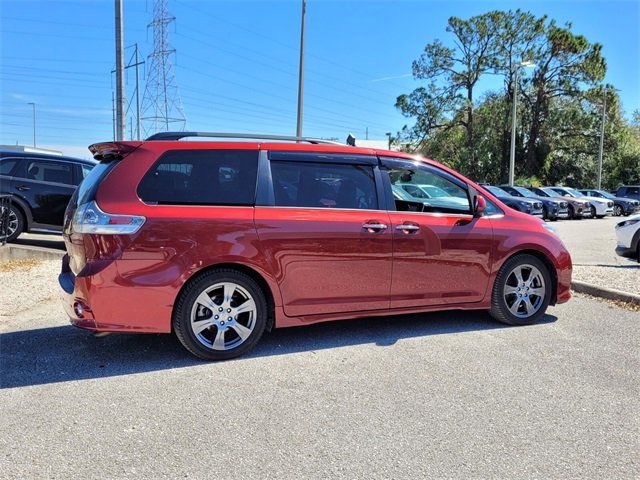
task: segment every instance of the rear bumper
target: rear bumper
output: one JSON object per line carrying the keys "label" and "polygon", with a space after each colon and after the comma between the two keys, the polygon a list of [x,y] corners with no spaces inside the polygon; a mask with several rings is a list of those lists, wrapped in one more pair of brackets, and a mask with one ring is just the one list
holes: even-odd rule
{"label": "rear bumper", "polygon": [[75,276],[69,266],[69,258],[66,254],[62,260],[61,272],[58,277],[61,290],[61,297],[64,309],[72,325],[85,329],[108,332],[153,333],[169,333],[171,329],[171,315],[173,304],[173,298],[169,292],[164,292],[157,288],[151,288],[141,285],[132,285],[130,280],[125,276],[129,273],[128,264],[118,267],[118,261],[113,261],[96,273],[84,275],[84,270]]}

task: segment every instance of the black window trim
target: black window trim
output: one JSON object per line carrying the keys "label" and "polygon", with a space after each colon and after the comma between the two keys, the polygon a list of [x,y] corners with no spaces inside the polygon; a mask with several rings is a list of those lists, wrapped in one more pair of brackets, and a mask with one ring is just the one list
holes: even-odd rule
{"label": "black window trim", "polygon": [[[196,149],[173,149],[164,151],[143,174],[136,186],[135,193],[139,200],[144,204],[151,207],[175,206],[184,207],[228,207],[253,208],[256,204],[257,193],[260,180],[260,150],[253,148],[200,148]],[[146,175],[161,163],[165,157],[172,153],[181,152],[218,152],[220,151],[242,151],[255,152],[258,156],[258,164],[254,193],[251,202],[246,204],[230,203],[223,203],[187,202],[183,203],[179,202],[164,203],[146,201],[140,196],[139,191],[140,186]]]}

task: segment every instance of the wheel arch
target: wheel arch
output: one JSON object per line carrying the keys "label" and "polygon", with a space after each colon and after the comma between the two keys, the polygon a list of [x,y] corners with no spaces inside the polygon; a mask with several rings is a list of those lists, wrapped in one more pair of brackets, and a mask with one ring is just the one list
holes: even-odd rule
{"label": "wheel arch", "polygon": [[[267,300],[268,313],[266,330],[271,331],[275,324],[275,296],[278,292],[273,291],[274,286],[265,278],[264,274],[252,267],[245,264],[233,262],[223,262],[212,264],[200,269],[195,272],[185,280],[177,294],[176,299],[180,297],[187,286],[201,276],[209,272],[224,269],[236,270],[249,276],[257,283],[262,290]],[[177,300],[172,307],[172,317],[176,307]]]}
{"label": "wheel arch", "polygon": [[[549,255],[539,250],[531,248],[525,248],[513,252],[504,258],[496,272],[496,278],[498,272],[502,269],[503,265],[512,258],[519,255],[527,254],[538,258],[546,266],[552,281],[552,293],[550,303],[550,305],[555,305],[557,301],[558,276],[556,267]],[[494,281],[495,283],[495,276]]]}
{"label": "wheel arch", "polygon": [[31,210],[26,202],[19,197],[12,194],[10,200],[13,205],[17,207],[22,215],[25,222],[24,229],[25,232],[29,230],[33,222],[33,218],[32,215]]}

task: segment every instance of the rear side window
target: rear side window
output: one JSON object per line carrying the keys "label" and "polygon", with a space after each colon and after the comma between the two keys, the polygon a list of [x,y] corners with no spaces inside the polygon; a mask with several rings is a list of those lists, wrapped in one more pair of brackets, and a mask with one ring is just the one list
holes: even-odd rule
{"label": "rear side window", "polygon": [[367,165],[351,165],[305,162],[275,161],[271,160],[271,165],[275,202],[275,206],[289,206],[315,208],[374,209],[378,209],[378,203],[373,168]]}
{"label": "rear side window", "polygon": [[253,205],[255,198],[258,158],[258,152],[254,150],[183,150],[168,152],[159,159],[144,176],[138,188],[138,195],[144,202],[152,204],[194,205]]}
{"label": "rear side window", "polygon": [[35,160],[27,163],[26,170],[26,178],[32,180],[73,185],[73,166],[71,163],[42,160]]}
{"label": "rear side window", "polygon": [[1,159],[0,162],[0,175],[9,175],[12,171],[17,163],[17,159]]}

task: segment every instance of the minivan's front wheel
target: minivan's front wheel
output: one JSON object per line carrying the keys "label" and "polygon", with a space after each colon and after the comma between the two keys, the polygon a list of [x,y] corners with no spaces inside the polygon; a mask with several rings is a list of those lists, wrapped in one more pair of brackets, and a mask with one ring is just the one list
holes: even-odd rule
{"label": "minivan's front wheel", "polygon": [[235,270],[223,269],[209,272],[197,278],[188,285],[178,299],[173,317],[173,326],[178,338],[185,348],[198,357],[211,360],[224,360],[239,356],[250,350],[259,340],[265,328],[267,319],[267,303],[261,288],[250,276]]}
{"label": "minivan's front wheel", "polygon": [[546,265],[536,257],[528,254],[521,254],[511,258],[503,265],[495,281],[492,293],[490,314],[497,320],[504,323],[514,325],[528,325],[536,323],[544,314],[550,302],[552,291],[551,277]]}

